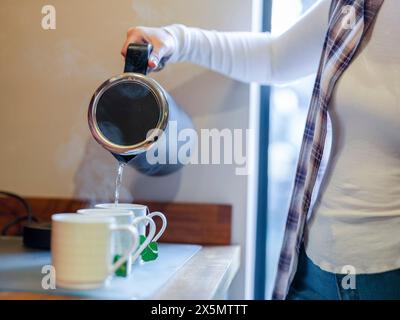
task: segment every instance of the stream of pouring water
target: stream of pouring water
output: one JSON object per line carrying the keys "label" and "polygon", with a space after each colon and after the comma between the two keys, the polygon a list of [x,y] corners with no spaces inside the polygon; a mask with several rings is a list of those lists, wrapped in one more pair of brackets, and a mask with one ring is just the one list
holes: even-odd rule
{"label": "stream of pouring water", "polygon": [[116,180],[115,185],[115,201],[114,201],[116,205],[119,203],[120,190],[122,181],[122,177],[124,168],[126,164],[127,163],[119,162],[118,164],[118,168]]}

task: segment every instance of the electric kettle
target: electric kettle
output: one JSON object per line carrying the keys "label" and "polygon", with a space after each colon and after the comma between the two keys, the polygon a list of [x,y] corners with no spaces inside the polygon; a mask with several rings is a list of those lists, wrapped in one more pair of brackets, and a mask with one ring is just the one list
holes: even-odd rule
{"label": "electric kettle", "polygon": [[[190,118],[176,103],[172,98],[161,86],[158,82],[146,75],[148,70],[148,59],[152,49],[150,44],[130,44],[127,50],[124,73],[105,81],[93,94],[88,111],[89,128],[95,140],[107,150],[111,152],[118,161],[126,163],[147,175],[164,175],[177,171],[183,164],[177,155],[170,156],[171,152],[177,153],[182,144],[192,143],[178,140],[180,130],[193,129],[193,124]],[[163,159],[166,161],[157,163],[148,160],[148,152],[154,152],[153,148],[157,148],[155,153],[159,159]],[[170,133],[172,127],[175,132]]]}

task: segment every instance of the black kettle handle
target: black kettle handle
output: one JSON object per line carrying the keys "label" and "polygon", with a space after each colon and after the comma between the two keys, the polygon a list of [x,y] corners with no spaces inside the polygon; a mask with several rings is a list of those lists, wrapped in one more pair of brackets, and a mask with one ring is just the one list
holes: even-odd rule
{"label": "black kettle handle", "polygon": [[140,73],[146,75],[148,70],[148,60],[152,50],[152,44],[144,44],[130,43],[128,46],[125,61],[124,73],[129,72]]}

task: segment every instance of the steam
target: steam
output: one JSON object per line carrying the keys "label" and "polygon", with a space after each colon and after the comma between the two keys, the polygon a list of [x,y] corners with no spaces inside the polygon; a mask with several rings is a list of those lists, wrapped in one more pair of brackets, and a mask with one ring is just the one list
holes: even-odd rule
{"label": "steam", "polygon": [[[78,198],[89,200],[91,206],[103,202],[114,202],[115,192],[115,183],[118,171],[118,161],[107,151],[99,145],[90,137],[88,141],[83,159],[77,171],[75,178],[75,189],[74,196]],[[124,176],[119,190],[121,202],[133,202],[133,197],[128,187],[129,170],[124,170]]]}

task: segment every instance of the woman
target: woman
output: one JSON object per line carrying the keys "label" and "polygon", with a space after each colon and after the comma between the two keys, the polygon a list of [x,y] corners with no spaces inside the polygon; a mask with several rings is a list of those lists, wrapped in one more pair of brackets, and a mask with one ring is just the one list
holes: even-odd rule
{"label": "woman", "polygon": [[[400,172],[400,96],[400,37],[398,20],[400,2],[396,0],[321,0],[290,29],[277,38],[264,33],[216,32],[175,25],[159,28],[136,27],[129,30],[122,51],[123,56],[130,42],[153,43],[154,49],[148,65],[154,71],[163,68],[163,62],[190,61],[245,82],[256,81],[263,84],[285,83],[313,73],[317,75],[301,151],[280,262],[274,297],[292,299],[400,299]],[[332,124],[333,136],[327,169],[319,189],[313,191],[324,148],[328,114]]]}

